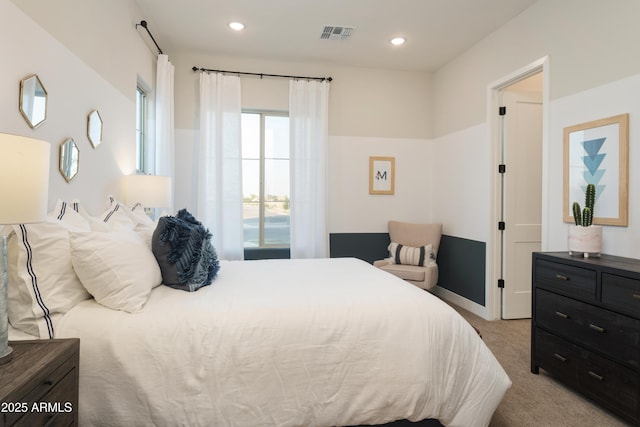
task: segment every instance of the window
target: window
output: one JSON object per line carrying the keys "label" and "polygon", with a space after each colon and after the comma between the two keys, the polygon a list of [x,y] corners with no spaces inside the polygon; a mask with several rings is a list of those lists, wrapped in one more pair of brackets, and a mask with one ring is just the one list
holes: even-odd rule
{"label": "window", "polygon": [[137,86],[136,103],[136,173],[145,173],[147,165],[145,160],[146,138],[147,106],[147,95],[145,90],[141,86]]}
{"label": "window", "polygon": [[289,117],[284,113],[262,112],[244,112],[242,116],[242,149],[244,248],[261,248],[288,247],[290,242],[290,218],[289,203],[290,199],[289,174]]}

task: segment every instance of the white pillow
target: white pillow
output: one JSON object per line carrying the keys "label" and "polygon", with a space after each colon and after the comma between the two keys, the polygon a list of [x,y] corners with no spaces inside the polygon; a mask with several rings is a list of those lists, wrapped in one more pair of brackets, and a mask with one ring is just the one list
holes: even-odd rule
{"label": "white pillow", "polygon": [[73,209],[77,212],[90,224],[91,230],[106,232],[122,230],[132,230],[139,234],[147,244],[149,249],[151,249],[151,241],[153,233],[157,225],[157,221],[154,222],[144,211],[142,207],[138,205],[130,208],[118,201],[112,196],[109,196],[109,205],[108,209],[96,217],[90,215],[80,204],[77,200],[72,202]]}
{"label": "white pillow", "polygon": [[119,201],[112,196],[109,196],[109,208],[101,215],[99,220],[102,224],[106,224],[109,230],[123,230],[121,229],[133,230],[140,235],[147,244],[148,248],[151,249],[151,241],[153,233],[157,225],[157,221],[155,222],[145,213],[143,208],[138,204],[133,207],[129,207]]}
{"label": "white pillow", "polygon": [[90,297],[78,278],[72,266],[69,242],[69,230],[89,230],[89,225],[63,202],[58,200],[55,211],[49,213],[47,221],[43,223],[11,226],[7,244],[8,252],[8,307],[9,321],[13,327],[44,339],[54,338],[57,321],[74,306]]}
{"label": "white pillow", "polygon": [[97,302],[107,307],[128,312],[139,312],[147,300],[152,288],[161,284],[162,279],[160,269],[153,254],[142,239],[136,233],[129,231],[116,231],[112,232],[70,232],[72,264],[82,283]]}
{"label": "white pillow", "polygon": [[67,229],[83,230],[90,231],[90,224],[78,211],[78,206],[76,202],[68,203],[59,199],[54,210],[48,213],[48,218],[59,220]]}

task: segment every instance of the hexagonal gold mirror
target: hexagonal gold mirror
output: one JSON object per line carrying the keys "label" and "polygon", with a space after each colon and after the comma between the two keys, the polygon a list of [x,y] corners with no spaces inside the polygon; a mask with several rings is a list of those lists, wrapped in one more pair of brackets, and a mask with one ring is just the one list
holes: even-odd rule
{"label": "hexagonal gold mirror", "polygon": [[102,132],[103,122],[98,110],[93,110],[88,117],[88,121],[87,130],[88,138],[94,148],[95,148],[102,143]]}
{"label": "hexagonal gold mirror", "polygon": [[19,107],[21,113],[31,128],[35,128],[45,121],[47,112],[47,92],[44,87],[38,76],[34,74],[21,80],[20,85],[20,92]]}
{"label": "hexagonal gold mirror", "polygon": [[69,138],[60,145],[60,157],[59,170],[67,182],[69,182],[76,177],[79,167],[79,150],[75,142],[72,138]]}

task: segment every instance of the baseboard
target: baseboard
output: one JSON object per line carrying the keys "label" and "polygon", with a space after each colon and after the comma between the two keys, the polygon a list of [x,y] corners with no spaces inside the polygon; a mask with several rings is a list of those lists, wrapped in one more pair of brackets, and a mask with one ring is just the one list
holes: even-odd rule
{"label": "baseboard", "polygon": [[490,320],[489,313],[487,307],[483,306],[453,292],[439,286],[436,286],[429,291],[444,300],[462,308],[486,320]]}

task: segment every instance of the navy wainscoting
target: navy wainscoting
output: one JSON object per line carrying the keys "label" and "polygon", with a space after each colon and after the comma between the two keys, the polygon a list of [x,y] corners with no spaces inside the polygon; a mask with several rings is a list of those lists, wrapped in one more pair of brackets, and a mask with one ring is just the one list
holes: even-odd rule
{"label": "navy wainscoting", "polygon": [[353,257],[361,259],[372,264],[376,260],[378,260],[389,257],[388,248],[390,242],[389,233],[332,233],[330,236],[330,257],[334,258],[339,257]]}
{"label": "navy wainscoting", "polygon": [[478,241],[443,235],[441,241],[437,258],[439,274],[437,285],[485,307],[486,265],[486,243]]}
{"label": "navy wainscoting", "polygon": [[[485,305],[486,267],[486,243],[452,236],[442,235],[438,256],[439,278],[437,285],[483,306]],[[331,233],[330,238],[330,257],[355,257],[371,263],[376,260],[389,257],[387,248],[390,242],[388,233]]]}

